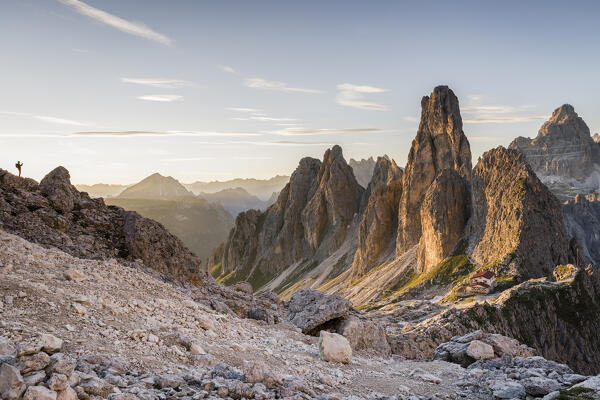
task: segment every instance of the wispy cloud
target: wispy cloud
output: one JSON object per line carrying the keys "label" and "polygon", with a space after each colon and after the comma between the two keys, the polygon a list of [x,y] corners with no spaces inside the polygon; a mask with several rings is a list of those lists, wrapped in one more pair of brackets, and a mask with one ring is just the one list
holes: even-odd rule
{"label": "wispy cloud", "polygon": [[34,118],[43,121],[58,124],[77,126],[88,126],[92,125],[91,123],[72,120],[70,119],[56,117],[50,116],[39,115],[35,115]]}
{"label": "wispy cloud", "polygon": [[382,93],[388,91],[388,89],[366,85],[358,85],[346,83],[337,85],[338,93],[336,98],[336,102],[341,105],[351,107],[368,110],[377,110],[382,111],[388,109],[385,105],[377,102],[369,101],[365,98],[365,94]]}
{"label": "wispy cloud", "polygon": [[312,142],[290,141],[273,141],[271,142],[266,142],[262,143],[263,145],[284,146],[322,146],[326,145],[328,146],[335,145],[335,143],[325,142]]}
{"label": "wispy cloud", "polygon": [[253,108],[235,107],[231,107],[227,109],[231,111],[232,111],[248,113],[257,113],[261,111]]}
{"label": "wispy cloud", "polygon": [[10,111],[4,110],[0,110],[0,114],[11,115],[22,117],[34,118],[38,120],[55,124],[69,125],[74,126],[93,126],[94,124],[90,122],[79,121],[71,119],[61,117],[42,115],[36,115],[31,113]]}
{"label": "wispy cloud", "polygon": [[254,132],[217,131],[203,131],[181,130],[177,130],[175,131],[88,131],[74,132],[69,135],[78,136],[186,136],[209,137],[226,137],[231,136],[235,137],[242,136],[262,136],[262,133]]}
{"label": "wispy cloud", "polygon": [[123,32],[157,42],[166,45],[171,45],[172,41],[170,38],[153,30],[142,23],[129,21],[99,9],[93,7],[79,0],[58,0],[62,3],[74,9],[81,14],[107,25],[111,26]]}
{"label": "wispy cloud", "polygon": [[290,93],[304,93],[319,94],[324,93],[324,91],[313,89],[294,87],[289,86],[287,83],[278,81],[272,81],[261,78],[247,78],[244,83],[247,87],[259,89],[268,90],[280,91]]}
{"label": "wispy cloud", "polygon": [[208,156],[209,157],[199,157],[179,158],[172,158],[162,159],[159,161],[170,163],[182,162],[197,161],[212,160],[216,159],[216,157],[212,157]]}
{"label": "wispy cloud", "polygon": [[224,65],[220,65],[219,68],[223,71],[228,73],[237,74],[237,73],[234,68],[230,67],[232,66]]}
{"label": "wispy cloud", "polygon": [[385,130],[378,128],[330,128],[309,129],[303,128],[292,128],[286,128],[282,130],[266,131],[265,133],[281,135],[316,135],[339,134],[368,133],[377,133],[386,132]]}
{"label": "wispy cloud", "polygon": [[481,115],[463,119],[463,123],[469,123],[473,124],[482,123],[514,123],[548,119],[550,115],[535,114],[530,115],[508,115],[504,116],[494,115]]}
{"label": "wispy cloud", "polygon": [[141,100],[160,102],[171,102],[181,100],[183,99],[183,96],[179,95],[163,94],[159,95],[150,95],[138,96],[137,98]]}
{"label": "wispy cloud", "polygon": [[170,88],[175,89],[188,86],[192,86],[195,85],[191,82],[183,80],[171,79],[159,79],[137,78],[128,78],[124,77],[120,80],[125,83],[129,83],[159,88]]}
{"label": "wispy cloud", "polygon": [[271,117],[259,115],[254,115],[247,118],[251,120],[264,121],[297,121],[297,119],[291,118],[285,118]]}
{"label": "wispy cloud", "polygon": [[464,123],[478,124],[489,123],[515,123],[547,119],[549,115],[539,114],[527,114],[524,112],[532,106],[527,105],[515,106],[509,105],[487,104],[482,104],[485,96],[479,95],[469,95],[467,98],[467,105],[460,110],[467,116],[463,120]]}

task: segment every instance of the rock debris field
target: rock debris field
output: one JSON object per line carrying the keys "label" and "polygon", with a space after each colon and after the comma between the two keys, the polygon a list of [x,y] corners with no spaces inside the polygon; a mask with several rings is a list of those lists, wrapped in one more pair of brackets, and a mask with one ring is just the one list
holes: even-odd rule
{"label": "rock debris field", "polygon": [[[211,299],[199,301],[200,291],[171,283],[153,272],[120,264],[117,260],[100,261],[75,258],[61,251],[42,247],[0,230],[0,394],[3,399],[177,399],[221,398],[242,399],[288,398],[293,399],[427,399],[558,398],[560,391],[597,398],[600,378],[573,374],[569,367],[538,357],[496,357],[483,342],[472,345],[445,343],[444,358],[453,361],[405,360],[398,357],[379,358],[353,353],[347,364],[322,360],[319,338],[302,334],[299,328],[286,322],[269,325],[264,322],[220,313],[208,306]],[[453,359],[452,348],[471,348],[469,355],[482,354],[482,359],[464,368]]]}

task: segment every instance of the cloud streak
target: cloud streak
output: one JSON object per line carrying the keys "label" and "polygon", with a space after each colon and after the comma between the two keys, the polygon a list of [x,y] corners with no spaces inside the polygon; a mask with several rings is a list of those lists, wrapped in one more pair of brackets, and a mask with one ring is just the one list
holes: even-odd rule
{"label": "cloud streak", "polygon": [[282,130],[268,131],[264,133],[289,136],[290,135],[316,135],[339,134],[368,133],[377,133],[386,132],[385,130],[378,128],[341,128],[343,129],[335,128],[320,128],[316,129],[294,128],[286,128]]}
{"label": "cloud streak", "polygon": [[141,100],[159,102],[171,102],[181,100],[183,99],[183,96],[179,95],[163,94],[159,94],[161,95],[150,95],[138,96],[137,98]]}
{"label": "cloud streak", "polygon": [[32,116],[37,119],[42,121],[47,122],[58,124],[68,125],[75,126],[90,126],[91,124],[86,122],[82,122],[69,119],[62,118],[50,116],[38,115]]}
{"label": "cloud streak", "polygon": [[532,121],[539,120],[544,120],[549,118],[549,115],[535,114],[530,115],[506,115],[502,116],[496,115],[481,115],[463,119],[463,122],[469,124],[499,123],[515,123]]}
{"label": "cloud streak", "polygon": [[324,91],[313,89],[302,88],[294,87],[290,87],[287,83],[278,81],[272,81],[261,78],[248,78],[243,82],[246,87],[258,89],[265,90],[279,91],[289,93],[299,93],[320,94],[324,93]]}
{"label": "cloud streak", "polygon": [[63,4],[72,8],[79,13],[102,23],[113,27],[123,32],[150,40],[154,41],[161,44],[169,46],[173,42],[170,38],[153,30],[142,23],[129,21],[104,11],[91,6],[79,0],[58,0]]}
{"label": "cloud streak", "polygon": [[191,82],[182,80],[172,79],[158,79],[136,78],[128,78],[124,77],[120,80],[125,83],[129,83],[158,88],[166,88],[175,89],[195,85]]}
{"label": "cloud streak", "polygon": [[335,99],[337,103],[344,106],[367,110],[385,111],[387,108],[384,104],[367,100],[365,94],[373,94],[387,92],[389,89],[366,85],[358,85],[347,83],[337,85],[338,93]]}

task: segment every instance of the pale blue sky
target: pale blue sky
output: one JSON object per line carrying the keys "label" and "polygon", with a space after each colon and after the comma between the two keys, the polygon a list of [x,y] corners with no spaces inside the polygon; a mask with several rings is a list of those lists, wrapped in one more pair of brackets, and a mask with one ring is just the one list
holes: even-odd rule
{"label": "pale blue sky", "polygon": [[[132,183],[156,171],[186,181],[268,176],[291,173],[302,156],[321,157],[326,148],[340,143],[347,159],[388,154],[403,166],[418,124],[421,97],[440,84],[448,84],[459,97],[474,157],[499,144],[506,145],[516,136],[534,136],[544,120],[559,104],[572,103],[594,133],[600,130],[600,58],[599,1],[532,1],[498,2],[476,1],[398,1],[56,0],[0,0],[0,93],[0,167],[12,170],[17,158],[25,163],[23,172],[37,180],[58,164],[69,168],[74,183]],[[147,133],[123,135],[118,133],[131,131]]]}

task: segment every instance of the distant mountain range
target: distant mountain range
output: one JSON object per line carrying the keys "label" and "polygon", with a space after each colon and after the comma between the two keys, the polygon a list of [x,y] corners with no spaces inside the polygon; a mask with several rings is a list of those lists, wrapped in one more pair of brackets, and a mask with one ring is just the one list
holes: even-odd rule
{"label": "distant mountain range", "polygon": [[118,195],[131,185],[107,184],[100,183],[98,184],[88,185],[84,184],[76,185],[75,186],[79,191],[88,193],[90,197],[95,198],[103,197],[102,198],[114,197]]}
{"label": "distant mountain range", "polygon": [[242,188],[250,194],[258,197],[263,200],[268,200],[274,192],[279,192],[288,183],[290,176],[278,175],[272,178],[264,180],[258,179],[234,179],[226,181],[217,181],[205,182],[199,181],[189,184],[184,185],[186,188],[196,194],[206,193],[215,193],[227,189],[231,189]]}
{"label": "distant mountain range", "polygon": [[249,192],[239,186],[238,188],[224,189],[214,193],[206,193],[202,192],[197,195],[211,202],[219,203],[229,212],[234,216],[236,216],[241,212],[252,209],[263,210],[274,202],[275,198],[272,196],[266,200],[262,200],[258,197],[249,193]]}
{"label": "distant mountain range", "polygon": [[233,217],[221,204],[210,202],[205,199],[197,197],[175,179],[156,173],[129,187],[116,197],[106,198],[105,202],[110,205],[115,205],[128,210],[136,211],[145,217],[153,219],[163,224],[169,231],[180,239],[193,252],[202,259],[207,258],[213,248],[227,238],[229,231],[233,225]]}

